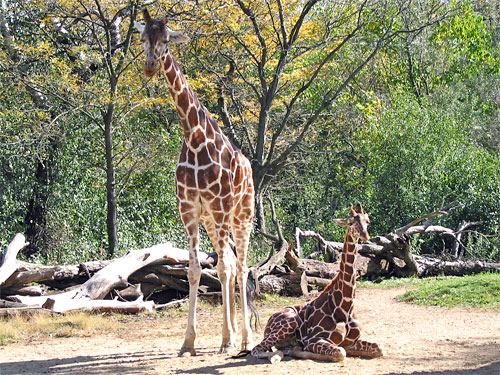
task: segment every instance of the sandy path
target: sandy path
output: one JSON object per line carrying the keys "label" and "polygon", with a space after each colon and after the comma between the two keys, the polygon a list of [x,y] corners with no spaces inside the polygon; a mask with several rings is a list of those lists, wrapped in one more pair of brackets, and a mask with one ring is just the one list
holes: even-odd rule
{"label": "sandy path", "polygon": [[[369,360],[348,357],[343,363],[327,363],[308,360],[287,359],[276,365],[251,358],[231,359],[226,355],[217,355],[220,336],[219,319],[213,316],[203,315],[199,318],[202,331],[197,341],[198,356],[190,358],[177,358],[177,353],[183,338],[184,317],[177,319],[147,319],[131,323],[131,329],[137,332],[126,338],[123,333],[85,338],[54,338],[24,345],[14,344],[0,348],[0,375],[27,374],[191,374],[309,374],[350,374],[371,375],[380,374],[445,375],[457,374],[468,375],[500,375],[500,312],[460,308],[450,309],[409,305],[394,301],[394,297],[402,293],[402,289],[361,289],[358,294],[357,303],[358,316],[364,326],[364,337],[384,345],[385,357]],[[255,335],[258,341],[262,336],[262,330]],[[263,314],[267,318],[272,311],[268,310]],[[208,327],[212,327],[214,332],[208,332]]]}

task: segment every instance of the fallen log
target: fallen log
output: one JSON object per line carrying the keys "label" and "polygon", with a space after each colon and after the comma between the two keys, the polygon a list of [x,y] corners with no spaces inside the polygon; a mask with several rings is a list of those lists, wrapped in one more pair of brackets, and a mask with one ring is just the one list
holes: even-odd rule
{"label": "fallen log", "polygon": [[[143,301],[141,297],[138,300],[130,302],[123,302],[116,299],[112,300],[92,300],[88,298],[79,298],[81,299],[74,300],[71,306],[67,306],[64,311],[57,311],[60,312],[65,312],[79,310],[98,312],[132,313],[153,312],[155,305],[153,301]],[[49,297],[42,306],[42,308],[55,311],[56,300]]]}
{"label": "fallen log", "polygon": [[17,262],[16,258],[19,251],[23,248],[29,244],[25,240],[24,234],[17,233],[13,239],[6,247],[3,253],[0,263],[0,285],[1,287],[12,275],[16,270],[17,268]]}
{"label": "fallen log", "polygon": [[[46,304],[48,299],[51,298],[49,304],[52,311],[59,312],[64,312],[74,309],[75,305],[81,308],[94,305],[88,301],[102,299],[113,288],[128,286],[127,280],[130,275],[143,267],[167,260],[174,262],[178,262],[180,258],[185,259],[186,250],[173,248],[170,243],[167,243],[140,250],[132,250],[124,257],[116,259],[104,268],[99,271],[82,285],[70,291],[49,296],[51,297],[44,296],[38,297],[22,296],[18,295],[11,298],[17,301],[29,305],[35,305],[42,306]],[[117,301],[116,303],[126,303]]]}
{"label": "fallen log", "polygon": [[264,293],[291,296],[297,296],[308,295],[309,291],[305,273],[291,272],[293,273],[277,275],[270,274],[262,276],[259,280],[260,287],[260,291]]}
{"label": "fallen log", "polygon": [[450,261],[437,258],[414,255],[414,257],[418,266],[418,276],[423,277],[444,275],[451,276],[461,276],[475,274],[483,272],[500,272],[500,263],[491,263],[478,260],[460,260]]}
{"label": "fallen log", "polygon": [[65,289],[71,286],[80,284],[86,281],[94,274],[112,262],[108,261],[93,261],[82,263],[78,265],[66,265],[48,266],[18,261],[17,268],[8,280],[6,280],[3,286],[17,286],[35,282],[47,285],[57,289]]}
{"label": "fallen log", "polygon": [[0,297],[6,297],[12,295],[37,296],[41,296],[45,294],[45,290],[42,286],[28,285],[30,286],[14,287],[4,287],[0,288]]}
{"label": "fallen log", "polygon": [[39,307],[35,306],[29,306],[16,302],[0,300],[0,318],[7,317],[18,316],[22,315],[22,316],[26,315],[30,316],[35,314],[39,314],[54,315],[52,311]]}

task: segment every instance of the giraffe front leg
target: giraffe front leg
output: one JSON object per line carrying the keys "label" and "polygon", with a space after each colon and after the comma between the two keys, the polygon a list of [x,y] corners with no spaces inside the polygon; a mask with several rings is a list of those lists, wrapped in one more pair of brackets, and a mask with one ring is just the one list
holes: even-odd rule
{"label": "giraffe front leg", "polygon": [[[229,246],[227,246],[225,250],[219,252],[218,255],[217,272],[221,284],[223,311],[223,318],[222,341],[219,353],[227,353],[229,348],[235,347],[235,335],[233,327],[232,317],[234,313],[235,306],[231,296],[234,300],[234,292],[231,294],[231,285],[232,269],[236,267],[234,264],[234,256],[227,253]],[[223,242],[220,239],[219,242]]]}
{"label": "giraffe front leg", "polygon": [[185,228],[188,236],[189,248],[189,267],[188,271],[189,289],[189,313],[188,322],[185,334],[185,339],[180,351],[179,356],[192,356],[197,355],[194,346],[196,335],[196,322],[197,296],[199,284],[201,276],[201,268],[198,257],[198,225],[196,220],[192,219],[190,220],[191,215],[183,215],[182,217],[185,224]]}
{"label": "giraffe front leg", "polygon": [[266,326],[262,342],[257,345],[252,349],[251,354],[256,358],[264,359],[267,358],[272,364],[280,362],[283,358],[284,354],[282,350],[273,351],[273,347],[281,347],[281,344],[290,340],[293,341],[295,333],[299,325],[296,313],[292,308],[287,308],[282,311],[274,314],[270,317]]}
{"label": "giraffe front leg", "polygon": [[240,294],[240,301],[242,312],[243,321],[241,351],[249,350],[253,345],[252,331],[250,323],[250,318],[248,308],[247,282],[248,280],[248,268],[246,264],[248,245],[251,227],[251,219],[246,227],[233,224],[233,234],[235,239],[235,243],[237,256],[237,277]]}
{"label": "giraffe front leg", "polygon": [[293,347],[292,355],[298,358],[320,360],[326,361],[339,362],[344,360],[346,356],[346,350],[342,347],[336,345],[330,341],[323,338],[311,338],[307,343],[303,350],[299,347]]}
{"label": "giraffe front leg", "polygon": [[367,358],[375,358],[383,356],[383,349],[381,345],[363,340],[359,339],[361,334],[361,330],[360,323],[354,318],[352,316],[346,326],[347,331],[345,339],[342,345],[345,348],[347,355],[352,356]]}

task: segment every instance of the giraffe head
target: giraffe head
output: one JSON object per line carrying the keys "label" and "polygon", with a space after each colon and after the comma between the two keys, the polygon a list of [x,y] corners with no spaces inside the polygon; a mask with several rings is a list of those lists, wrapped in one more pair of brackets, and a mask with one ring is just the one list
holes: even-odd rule
{"label": "giraffe head", "polygon": [[350,206],[350,212],[348,218],[338,219],[333,219],[336,223],[342,226],[348,226],[350,234],[354,238],[356,242],[359,237],[363,241],[368,241],[370,237],[368,230],[368,225],[370,221],[368,215],[364,213],[362,205],[358,202],[358,211],[357,213],[352,204]]}
{"label": "giraffe head", "polygon": [[151,77],[158,71],[158,60],[168,49],[168,45],[170,42],[175,43],[180,43],[189,41],[189,38],[178,32],[174,31],[167,27],[168,18],[165,17],[161,19],[153,19],[150,15],[147,9],[143,9],[144,26],[136,21],[134,21],[135,26],[141,35],[140,40],[143,44],[144,47],[146,60],[144,64],[144,72],[147,77]]}

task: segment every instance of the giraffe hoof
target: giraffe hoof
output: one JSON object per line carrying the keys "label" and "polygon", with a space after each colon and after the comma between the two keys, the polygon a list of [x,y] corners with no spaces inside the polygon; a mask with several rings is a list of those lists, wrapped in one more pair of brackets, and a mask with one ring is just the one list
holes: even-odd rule
{"label": "giraffe hoof", "polygon": [[337,362],[344,361],[344,360],[346,357],[346,351],[344,348],[340,347],[338,347],[336,351],[332,354],[331,360]]}
{"label": "giraffe hoof", "polygon": [[192,348],[182,347],[179,353],[179,357],[187,357],[196,356],[196,352],[194,348]]}
{"label": "giraffe hoof", "polygon": [[271,357],[269,357],[269,361],[273,364],[279,363],[284,357],[284,353],[282,351],[278,350],[276,352],[275,351]]}
{"label": "giraffe hoof", "polygon": [[235,349],[235,345],[227,344],[222,344],[219,350],[219,354],[228,354],[231,349]]}
{"label": "giraffe hoof", "polygon": [[241,351],[247,351],[251,350],[254,346],[252,342],[242,342],[241,347]]}

